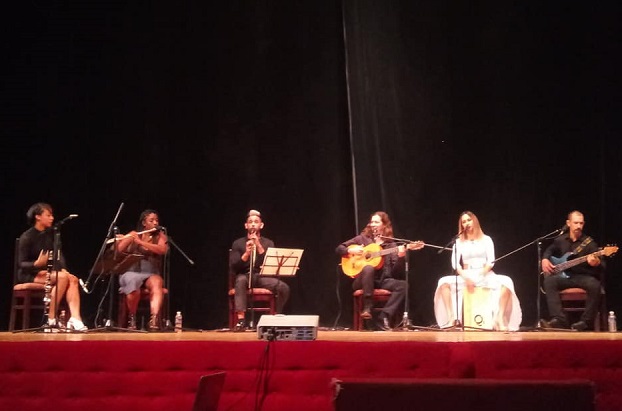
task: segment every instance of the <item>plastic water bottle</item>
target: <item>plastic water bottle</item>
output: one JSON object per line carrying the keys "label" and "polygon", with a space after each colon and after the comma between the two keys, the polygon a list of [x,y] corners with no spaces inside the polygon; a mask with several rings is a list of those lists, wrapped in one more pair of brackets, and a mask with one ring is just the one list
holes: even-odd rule
{"label": "plastic water bottle", "polygon": [[608,331],[611,332],[617,332],[617,326],[615,313],[613,311],[609,311],[608,318]]}
{"label": "plastic water bottle", "polygon": [[61,309],[58,321],[58,326],[60,331],[62,332],[67,331],[67,324],[66,311]]}
{"label": "plastic water bottle", "polygon": [[182,311],[177,311],[175,317],[174,331],[177,333],[183,332],[182,331],[182,324],[183,318],[181,312]]}

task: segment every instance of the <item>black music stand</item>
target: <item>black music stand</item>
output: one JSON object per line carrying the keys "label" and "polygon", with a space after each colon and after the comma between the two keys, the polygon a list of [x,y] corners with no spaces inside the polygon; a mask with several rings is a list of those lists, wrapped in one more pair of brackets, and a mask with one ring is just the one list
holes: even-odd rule
{"label": "black music stand", "polygon": [[277,280],[277,286],[275,289],[275,300],[278,300],[278,283],[281,276],[292,277],[296,275],[304,249],[293,249],[269,247],[266,251],[259,275],[266,276],[274,276]]}
{"label": "black music stand", "polygon": [[[122,327],[115,327],[112,320],[114,296],[114,288],[115,282],[114,277],[122,274],[138,261],[142,259],[144,255],[138,254],[121,253],[116,251],[116,240],[112,239],[111,246],[96,263],[93,270],[95,272],[100,272],[99,276],[108,275],[109,277],[107,293],[109,297],[108,318],[104,326],[95,328],[87,332],[117,331],[147,333],[143,330],[133,330]],[[110,244],[110,240],[106,243]]]}

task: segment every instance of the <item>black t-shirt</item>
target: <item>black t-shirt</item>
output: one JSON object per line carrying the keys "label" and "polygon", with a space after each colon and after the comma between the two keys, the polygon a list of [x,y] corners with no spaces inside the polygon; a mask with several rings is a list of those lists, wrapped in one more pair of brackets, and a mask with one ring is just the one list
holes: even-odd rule
{"label": "black t-shirt", "polygon": [[[34,267],[34,263],[38,258],[41,251],[53,251],[54,247],[54,234],[53,230],[49,229],[42,231],[37,230],[34,226],[22,233],[19,239],[18,254],[18,281],[21,283],[28,282],[32,282],[38,272],[47,268],[46,266],[40,267]],[[60,259],[57,261],[55,269],[67,268],[61,252]]]}
{"label": "black t-shirt", "polygon": [[[568,260],[570,260],[590,254],[599,250],[599,248],[595,241],[591,240],[577,253],[575,254],[576,251],[581,245],[589,237],[584,234],[574,242],[567,233],[556,238],[553,242],[545,251],[543,255],[543,259],[550,259],[551,256],[560,258],[568,254]],[[598,278],[605,265],[605,261],[601,258],[601,265],[594,267],[590,266],[586,261],[564,271],[569,275],[576,274],[591,275]]]}

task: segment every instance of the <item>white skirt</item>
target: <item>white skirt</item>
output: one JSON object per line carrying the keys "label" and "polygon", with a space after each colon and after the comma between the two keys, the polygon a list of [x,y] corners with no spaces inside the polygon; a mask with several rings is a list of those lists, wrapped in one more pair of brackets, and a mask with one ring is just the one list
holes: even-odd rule
{"label": "white skirt", "polygon": [[[491,271],[487,273],[483,280],[478,282],[477,286],[488,288],[491,290],[491,310],[495,319],[498,311],[498,302],[500,297],[501,287],[504,286],[511,291],[511,298],[506,308],[504,322],[507,324],[510,331],[517,331],[522,321],[522,313],[519,301],[515,292],[512,279],[508,276],[497,274]],[[465,282],[461,276],[450,275],[442,277],[439,281],[434,297],[434,310],[437,324],[442,327],[453,321],[446,309],[440,291],[441,286],[445,284],[449,284],[451,289],[451,297],[453,312],[457,314],[458,318],[462,318],[462,310],[463,290],[465,286]],[[456,278],[457,276],[458,294],[458,307],[456,308]]]}

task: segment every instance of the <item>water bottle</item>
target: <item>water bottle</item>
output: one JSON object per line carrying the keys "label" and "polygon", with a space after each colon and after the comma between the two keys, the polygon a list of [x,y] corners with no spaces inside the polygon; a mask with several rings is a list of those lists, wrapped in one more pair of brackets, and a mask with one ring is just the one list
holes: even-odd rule
{"label": "water bottle", "polygon": [[181,311],[177,311],[175,317],[174,331],[177,333],[183,332],[182,331],[182,320],[183,320],[182,316]]}
{"label": "water bottle", "polygon": [[58,322],[58,326],[61,332],[63,332],[67,330],[67,324],[66,311],[61,309]]}
{"label": "water bottle", "polygon": [[611,332],[617,332],[617,328],[616,319],[615,313],[613,311],[609,311],[608,318],[608,331]]}

